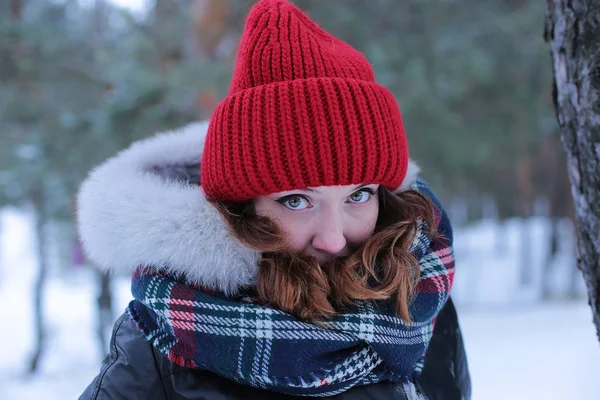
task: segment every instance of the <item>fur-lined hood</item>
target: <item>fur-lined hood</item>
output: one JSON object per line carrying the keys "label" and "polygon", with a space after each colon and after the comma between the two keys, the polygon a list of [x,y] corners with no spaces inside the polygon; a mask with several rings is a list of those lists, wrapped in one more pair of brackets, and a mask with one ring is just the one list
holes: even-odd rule
{"label": "fur-lined hood", "polygon": [[[201,188],[197,185],[199,169],[208,123],[202,121],[172,132],[165,133],[137,142],[94,169],[82,185],[78,197],[78,228],[85,252],[93,263],[105,270],[132,270],[139,266],[157,267],[174,274],[183,274],[190,282],[232,293],[244,286],[252,284],[256,276],[259,254],[243,246],[229,232],[217,211],[209,204]],[[416,164],[410,160],[407,176],[398,191],[406,189],[416,180],[419,170]]]}

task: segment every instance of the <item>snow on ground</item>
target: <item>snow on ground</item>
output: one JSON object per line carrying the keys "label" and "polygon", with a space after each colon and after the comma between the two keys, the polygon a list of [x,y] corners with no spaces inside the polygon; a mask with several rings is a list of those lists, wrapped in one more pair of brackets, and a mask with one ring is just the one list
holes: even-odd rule
{"label": "snow on ground", "polygon": [[[600,349],[591,320],[591,312],[584,300],[539,304],[533,301],[538,292],[545,241],[540,239],[549,231],[542,220],[531,224],[532,249],[531,262],[536,264],[532,286],[523,290],[518,284],[518,245],[522,232],[517,221],[511,221],[499,234],[496,226],[487,221],[457,233],[457,278],[455,292],[472,375],[474,400],[566,399],[573,400],[592,400],[600,397]],[[91,271],[78,270],[67,274],[54,272],[49,280],[44,301],[49,333],[47,351],[42,361],[40,373],[29,378],[25,369],[33,346],[32,292],[35,276],[35,258],[32,250],[30,221],[21,213],[5,209],[0,215],[0,321],[0,342],[5,344],[0,356],[0,400],[57,399],[76,399],[98,372],[103,356],[96,341],[94,305],[96,292]],[[118,279],[114,288],[117,295],[117,312],[122,311],[130,298],[129,285],[126,279]],[[561,254],[553,272],[557,287],[566,280],[570,266],[568,255]],[[496,233],[507,239],[505,248],[500,251],[494,243]]]}
{"label": "snow on ground", "polygon": [[563,400],[592,400],[600,398],[600,347],[591,322],[591,309],[583,302],[530,306],[504,311],[470,311],[459,314],[466,346],[473,386],[473,400],[495,400]]}

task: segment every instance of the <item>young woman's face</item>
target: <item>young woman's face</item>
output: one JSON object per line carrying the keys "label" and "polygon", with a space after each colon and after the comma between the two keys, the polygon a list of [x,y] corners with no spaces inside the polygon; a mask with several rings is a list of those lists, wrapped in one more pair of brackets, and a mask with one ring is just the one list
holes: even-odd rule
{"label": "young woman's face", "polygon": [[314,256],[321,264],[337,257],[348,256],[365,242],[373,234],[378,216],[379,208],[378,194],[379,184],[368,184],[367,185],[329,186],[281,192],[255,198],[254,204],[257,215],[273,218],[287,234],[289,249],[303,256]]}

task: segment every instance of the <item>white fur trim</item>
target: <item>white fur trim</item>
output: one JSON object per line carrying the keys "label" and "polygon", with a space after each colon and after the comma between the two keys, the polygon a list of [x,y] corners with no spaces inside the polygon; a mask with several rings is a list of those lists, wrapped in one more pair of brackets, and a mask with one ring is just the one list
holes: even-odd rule
{"label": "white fur trim", "polygon": [[[162,134],[137,142],[93,170],[82,185],[78,197],[78,225],[85,252],[92,262],[105,270],[130,271],[139,266],[144,266],[164,269],[168,272],[182,274],[191,282],[230,293],[253,283],[256,277],[259,254],[246,248],[233,237],[217,212],[207,201],[204,193],[200,187],[161,176],[153,168],[197,163],[201,160],[208,123],[202,122],[187,126],[179,130]],[[415,162],[409,161],[407,176],[398,191],[406,190],[415,182],[419,169]]]}
{"label": "white fur trim", "polygon": [[231,236],[220,216],[208,202],[200,188],[183,182],[169,181],[151,172],[151,167],[196,162],[200,160],[207,128],[207,123],[197,123],[177,131],[156,136],[136,143],[95,169],[81,187],[78,198],[78,216],[79,230],[85,251],[92,261],[104,269],[131,270],[139,266],[159,267],[171,272],[184,274],[190,281],[230,293],[252,281],[256,274],[258,255],[243,246]]}
{"label": "white fur trim", "polygon": [[395,190],[394,189],[394,193],[398,193],[410,189],[415,183],[421,170],[419,166],[413,160],[409,159],[408,163],[407,172],[405,177],[400,187]]}

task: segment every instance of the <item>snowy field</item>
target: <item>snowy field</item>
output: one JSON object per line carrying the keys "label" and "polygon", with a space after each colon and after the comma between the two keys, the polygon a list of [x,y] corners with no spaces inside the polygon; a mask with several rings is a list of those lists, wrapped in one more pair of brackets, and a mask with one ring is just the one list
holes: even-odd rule
{"label": "snowy field", "polygon": [[[543,272],[547,226],[543,220],[533,220],[525,233],[518,222],[512,220],[500,232],[491,221],[478,224],[456,233],[457,278],[454,290],[466,343],[473,383],[473,400],[540,399],[598,400],[600,395],[600,349],[591,320],[591,312],[584,300],[540,304],[535,300],[540,290],[540,278]],[[31,240],[31,221],[15,211],[0,212],[0,322],[0,340],[4,345],[0,359],[0,400],[76,399],[98,371],[104,354],[100,354],[96,340],[94,306],[96,293],[90,271],[80,270],[67,274],[54,271],[49,280],[44,301],[49,333],[47,349],[38,374],[29,378],[25,372],[33,344],[32,290],[35,276],[35,261]],[[570,276],[572,255],[567,244],[562,250],[551,273],[554,290],[560,294]],[[532,283],[524,289],[519,284],[518,264],[522,257],[518,246],[524,235],[530,235]],[[130,297],[127,279],[119,279],[113,289],[117,297],[117,310],[123,310]],[[507,240],[497,241],[498,234]]]}

